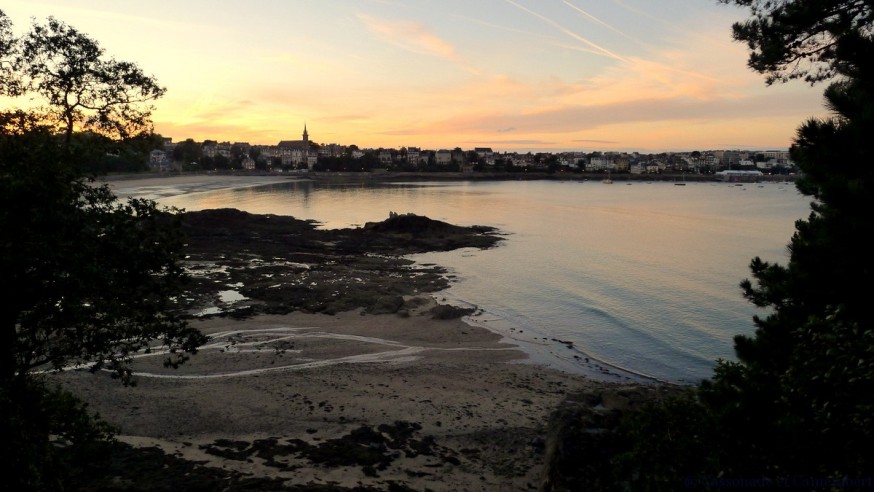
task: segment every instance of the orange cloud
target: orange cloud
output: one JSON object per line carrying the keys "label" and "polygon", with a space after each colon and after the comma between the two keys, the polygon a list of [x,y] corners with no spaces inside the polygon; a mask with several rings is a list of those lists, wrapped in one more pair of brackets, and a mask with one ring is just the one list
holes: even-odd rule
{"label": "orange cloud", "polygon": [[358,14],[358,18],[370,31],[374,33],[383,41],[396,47],[416,54],[432,56],[461,65],[465,70],[475,73],[475,69],[468,65],[457,53],[454,46],[436,35],[420,22],[378,19],[364,14]]}

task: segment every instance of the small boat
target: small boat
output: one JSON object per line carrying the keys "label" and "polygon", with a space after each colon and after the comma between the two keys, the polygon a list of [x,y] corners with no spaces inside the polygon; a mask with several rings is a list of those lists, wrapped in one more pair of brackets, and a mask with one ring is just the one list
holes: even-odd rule
{"label": "small boat", "polygon": [[602,180],[602,183],[607,184],[612,184],[613,182],[611,178],[610,177],[610,173],[608,170],[607,178]]}
{"label": "small boat", "polygon": [[681,182],[674,182],[674,185],[679,186],[684,186],[686,185],[685,180],[685,174],[683,174],[683,181]]}

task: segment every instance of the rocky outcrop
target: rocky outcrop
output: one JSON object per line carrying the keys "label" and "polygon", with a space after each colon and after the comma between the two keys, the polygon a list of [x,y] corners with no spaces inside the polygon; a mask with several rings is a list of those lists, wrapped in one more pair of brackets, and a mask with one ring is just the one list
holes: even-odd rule
{"label": "rocky outcrop", "polygon": [[[236,209],[214,209],[183,214],[183,229],[186,236],[185,265],[192,276],[189,293],[182,307],[193,313],[245,317],[261,313],[280,314],[296,311],[334,313],[360,308],[372,313],[403,313],[405,309],[402,296],[438,291],[449,287],[444,268],[434,265],[420,265],[416,267],[402,255],[431,251],[445,251],[463,247],[490,248],[502,239],[492,227],[460,227],[421,216],[392,214],[389,219],[359,228],[329,230],[317,229],[317,223],[286,216],[250,214]],[[230,302],[224,299],[229,291],[242,298]]]}
{"label": "rocky outcrop", "polygon": [[352,238],[372,251],[390,252],[396,249],[400,249],[408,253],[434,251],[447,251],[466,247],[487,248],[493,246],[500,240],[494,228],[483,226],[463,227],[413,214],[398,214],[391,212],[389,218],[381,222],[367,222],[362,229],[352,230]]}
{"label": "rocky outcrop", "polygon": [[642,385],[635,384],[603,387],[585,392],[568,395],[551,415],[548,427],[545,448],[546,458],[539,492],[607,491],[623,490],[623,477],[613,476],[613,460],[623,449],[623,443],[619,428],[624,417],[630,412],[639,411],[647,405],[683,391],[682,387],[663,385]]}

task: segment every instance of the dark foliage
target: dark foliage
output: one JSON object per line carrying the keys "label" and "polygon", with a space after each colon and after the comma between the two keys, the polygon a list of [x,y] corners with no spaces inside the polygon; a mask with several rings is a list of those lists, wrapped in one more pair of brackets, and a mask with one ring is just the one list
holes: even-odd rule
{"label": "dark foliage", "polygon": [[736,40],[746,43],[750,50],[749,65],[752,69],[766,75],[768,84],[800,78],[812,84],[828,79],[841,72],[841,65],[847,61],[846,53],[842,53],[844,40],[850,37],[871,35],[871,27],[874,22],[874,4],[869,0],[718,0],[722,2],[750,8],[751,16],[747,21],[736,23],[733,27],[733,35]]}
{"label": "dark foliage", "polygon": [[[186,277],[177,262],[183,242],[176,217],[156,208],[155,203],[143,201],[118,202],[106,186],[98,186],[79,176],[69,161],[74,160],[54,136],[36,129],[19,135],[0,134],[0,275],[8,286],[0,312],[0,391],[3,397],[3,424],[16,431],[4,434],[5,456],[18,455],[30,466],[14,466],[5,477],[22,484],[22,489],[54,489],[50,482],[66,469],[58,465],[55,451],[67,441],[81,447],[103,435],[98,432],[81,432],[90,425],[85,409],[68,394],[43,388],[35,371],[59,369],[72,364],[86,364],[91,370],[110,369],[126,383],[132,382],[127,358],[139,350],[167,350],[166,365],[177,366],[205,339],[175,311],[174,295],[180,292]],[[64,428],[78,422],[76,431],[64,438]]]}
{"label": "dark foliage", "polygon": [[[126,384],[131,383],[130,356],[142,350],[166,350],[165,365],[175,367],[184,362],[206,338],[186,323],[175,301],[187,278],[179,264],[183,241],[178,214],[171,210],[159,210],[154,202],[139,199],[120,203],[106,185],[99,185],[85,173],[89,163],[98,162],[111,150],[143,151],[154,137],[146,134],[121,143],[108,136],[131,136],[149,127],[148,110],[137,105],[163,92],[133,64],[104,60],[97,44],[71,27],[50,18],[47,26],[33,25],[31,33],[20,39],[12,38],[7,17],[0,10],[0,95],[41,97],[46,105],[41,111],[3,110],[0,114],[0,273],[7,288],[0,309],[0,425],[3,431],[4,483],[14,490],[59,490],[111,433],[111,429],[68,392],[44,386],[41,373],[79,365],[94,371],[109,369]],[[96,132],[74,133],[80,126]]]}
{"label": "dark foliage", "polygon": [[23,90],[42,99],[46,105],[45,115],[63,131],[68,142],[75,129],[93,131],[120,138],[151,132],[150,116],[152,108],[145,103],[161,97],[165,91],[153,78],[148,76],[134,63],[107,59],[103,50],[96,41],[72,27],[50,16],[45,24],[33,23],[30,32],[20,40],[20,47],[14,59],[14,67]]}
{"label": "dark foliage", "polygon": [[829,119],[808,121],[799,128],[791,153],[803,176],[796,182],[799,190],[813,199],[809,218],[798,221],[788,248],[790,255],[786,266],[754,258],[751,263],[752,279],[740,283],[746,299],[765,310],[765,315],[754,317],[755,335],[735,337],[736,362],[720,361],[711,379],[702,383],[689,398],[653,408],[632,418],[625,430],[630,448],[620,461],[626,472],[640,480],[634,490],[675,490],[680,483],[684,488],[704,490],[764,487],[812,490],[855,490],[870,487],[874,466],[869,458],[874,429],[874,314],[871,309],[872,261],[866,238],[874,228],[874,75],[874,4],[869,1],[791,1],[725,0],[752,9],[753,19],[735,26],[735,38],[750,43],[750,66],[768,76],[768,82],[802,78],[810,82],[836,77],[825,91],[826,104],[833,114]]}
{"label": "dark foliage", "polygon": [[63,490],[66,481],[77,476],[81,469],[92,461],[101,459],[105,456],[106,446],[111,440],[114,429],[87,410],[87,405],[60,388],[49,388],[39,379],[34,377],[0,386],[0,430],[3,436],[4,456],[2,463],[3,483],[7,490]]}
{"label": "dark foliage", "polygon": [[20,378],[36,368],[60,368],[70,364],[93,362],[95,369],[108,365],[124,378],[129,376],[123,360],[158,337],[171,351],[166,358],[169,365],[176,365],[202,340],[198,334],[188,329],[183,319],[174,312],[173,294],[180,292],[186,278],[178,262],[183,242],[177,216],[158,210],[154,202],[135,200],[120,204],[106,186],[98,186],[79,176],[65,158],[69,151],[59,146],[51,135],[34,131],[24,135],[8,135],[0,138],[0,224],[4,233],[0,246],[0,274],[13,289],[7,294],[0,315],[3,340],[0,380]]}

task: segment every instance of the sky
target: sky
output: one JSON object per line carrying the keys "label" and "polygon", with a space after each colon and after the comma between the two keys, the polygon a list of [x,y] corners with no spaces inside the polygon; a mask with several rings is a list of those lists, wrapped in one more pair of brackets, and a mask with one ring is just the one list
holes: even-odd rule
{"label": "sky", "polygon": [[731,24],[746,18],[749,12],[711,0],[249,0],[245,2],[230,0],[4,0],[2,8],[20,35],[35,21],[42,23],[51,15],[96,39],[110,57],[135,63],[168,90],[155,104],[155,131],[178,142],[187,138],[265,144],[300,139],[305,124],[311,141],[374,148],[420,147],[425,149],[490,147],[497,152],[624,151],[654,152],[730,149],[787,149],[803,120],[824,115],[821,87],[798,82],[766,86],[763,76],[747,68],[747,47],[731,39]]}

